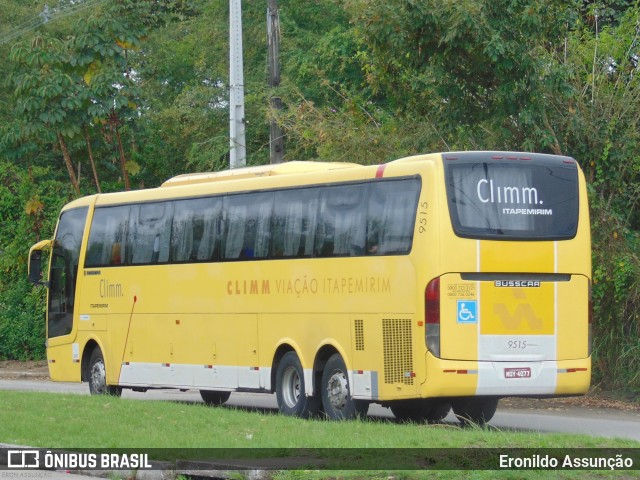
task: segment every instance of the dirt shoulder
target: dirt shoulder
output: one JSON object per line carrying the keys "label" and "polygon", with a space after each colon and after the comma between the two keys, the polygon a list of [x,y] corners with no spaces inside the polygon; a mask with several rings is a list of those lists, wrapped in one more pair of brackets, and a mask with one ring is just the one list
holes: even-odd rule
{"label": "dirt shoulder", "polygon": [[10,379],[14,380],[19,379],[49,379],[48,367],[46,361],[26,361],[0,360],[0,379]]}
{"label": "dirt shoulder", "polygon": [[540,410],[563,411],[577,408],[589,410],[614,410],[640,413],[640,398],[624,397],[615,392],[608,392],[592,389],[589,393],[583,396],[545,399],[512,397],[501,399],[500,404],[500,408],[508,408],[524,410]]}
{"label": "dirt shoulder", "polygon": [[[512,397],[501,399],[500,408],[506,408],[524,410],[548,410],[561,411],[577,408],[595,410],[608,409],[640,413],[640,396],[624,396],[615,392],[607,392],[594,388],[586,396],[560,398],[538,399]],[[47,361],[0,361],[0,379],[11,380],[27,379],[34,380],[49,380]]]}

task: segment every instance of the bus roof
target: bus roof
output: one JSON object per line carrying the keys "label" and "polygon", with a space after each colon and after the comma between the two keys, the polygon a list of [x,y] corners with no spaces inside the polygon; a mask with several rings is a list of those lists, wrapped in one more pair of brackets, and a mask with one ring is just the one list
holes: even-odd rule
{"label": "bus roof", "polygon": [[340,169],[362,167],[362,165],[351,163],[333,162],[292,161],[284,163],[264,165],[226,170],[217,172],[213,172],[186,174],[176,176],[164,182],[160,187],[168,187],[192,184],[215,182],[248,178],[303,173],[307,173]]}
{"label": "bus roof", "polygon": [[343,162],[296,161],[213,172],[184,174],[168,179],[159,187],[154,188],[92,195],[74,200],[62,208],[66,210],[94,204],[99,206],[152,201],[190,196],[207,195],[279,187],[283,187],[341,181],[351,181],[402,176],[421,175],[429,168],[447,163],[472,163],[485,161],[510,163],[522,160],[531,160],[548,164],[563,163],[577,163],[571,158],[545,154],[491,151],[442,152],[409,156],[381,164],[365,165]]}

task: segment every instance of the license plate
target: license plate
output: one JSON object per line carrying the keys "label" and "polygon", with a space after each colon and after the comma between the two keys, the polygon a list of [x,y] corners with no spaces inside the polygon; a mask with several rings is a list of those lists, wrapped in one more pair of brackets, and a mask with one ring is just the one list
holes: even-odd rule
{"label": "license plate", "polygon": [[505,378],[509,379],[516,378],[531,378],[531,369],[528,367],[522,367],[520,368],[505,368],[504,370]]}

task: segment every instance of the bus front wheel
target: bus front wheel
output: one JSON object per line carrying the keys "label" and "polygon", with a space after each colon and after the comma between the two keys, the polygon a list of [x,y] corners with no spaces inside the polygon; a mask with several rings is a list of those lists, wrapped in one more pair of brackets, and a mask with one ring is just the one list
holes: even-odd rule
{"label": "bus front wheel", "polygon": [[319,399],[315,396],[307,396],[305,387],[304,372],[300,360],[295,352],[290,351],[283,356],[278,365],[276,373],[276,396],[278,405],[280,412],[286,415],[295,416],[302,418],[308,418],[316,415],[319,410],[320,404]]}
{"label": "bus front wheel", "polygon": [[106,375],[106,369],[103,354],[99,348],[95,348],[90,356],[88,375],[89,388],[91,395],[107,395],[120,396],[122,392],[122,387],[110,385],[107,384]]}
{"label": "bus front wheel", "polygon": [[334,420],[350,419],[366,415],[368,408],[368,402],[354,400],[351,394],[347,370],[344,362],[341,356],[336,353],[331,356],[325,365],[322,376],[321,390],[323,409],[329,419]]}
{"label": "bus front wheel", "polygon": [[477,425],[481,426],[490,421],[493,417],[496,411],[499,399],[495,397],[460,397],[451,399],[451,404],[453,412],[463,425]]}

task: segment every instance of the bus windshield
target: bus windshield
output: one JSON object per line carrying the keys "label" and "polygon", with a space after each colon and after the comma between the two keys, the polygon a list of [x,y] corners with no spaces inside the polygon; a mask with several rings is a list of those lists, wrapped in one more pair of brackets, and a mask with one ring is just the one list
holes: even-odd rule
{"label": "bus windshield", "polygon": [[450,216],[455,233],[460,237],[483,239],[559,240],[573,238],[577,231],[579,203],[577,164],[572,158],[538,154],[509,158],[483,153],[466,153],[445,156],[446,185]]}

